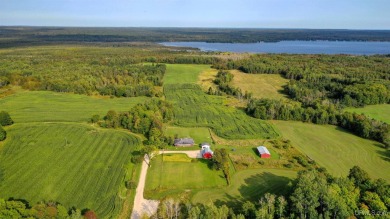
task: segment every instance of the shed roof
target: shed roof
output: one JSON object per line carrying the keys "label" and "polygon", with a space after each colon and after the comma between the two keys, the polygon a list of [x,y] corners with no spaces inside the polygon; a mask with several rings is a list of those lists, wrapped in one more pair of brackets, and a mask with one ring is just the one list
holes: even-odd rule
{"label": "shed roof", "polygon": [[176,139],[174,140],[174,144],[194,144],[194,140],[191,138],[179,138],[181,139]]}
{"label": "shed roof", "polygon": [[257,149],[258,150],[260,154],[270,154],[270,153],[266,147],[264,146],[258,146]]}

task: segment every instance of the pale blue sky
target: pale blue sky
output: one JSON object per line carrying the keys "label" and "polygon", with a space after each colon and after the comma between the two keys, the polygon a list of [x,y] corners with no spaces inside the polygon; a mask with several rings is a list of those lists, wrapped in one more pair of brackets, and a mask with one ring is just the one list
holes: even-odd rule
{"label": "pale blue sky", "polygon": [[312,28],[381,29],[390,29],[390,0],[0,0],[0,25],[64,26],[107,26],[130,27],[239,27],[265,28]]}

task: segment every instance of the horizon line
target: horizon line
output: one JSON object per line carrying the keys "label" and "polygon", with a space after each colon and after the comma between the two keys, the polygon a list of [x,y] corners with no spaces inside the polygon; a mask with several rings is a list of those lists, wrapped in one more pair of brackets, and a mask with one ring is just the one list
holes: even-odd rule
{"label": "horizon line", "polygon": [[0,25],[0,27],[20,27],[43,28],[43,27],[50,28],[146,28],[144,29],[151,28],[162,28],[169,29],[167,28],[182,29],[190,28],[193,29],[255,29],[262,30],[260,29],[267,30],[336,30],[357,31],[390,31],[390,29],[367,29],[361,28],[363,29],[357,28],[312,28],[308,27],[308,28],[303,27],[299,28],[289,27],[212,27],[190,26],[75,26],[71,25],[67,26],[60,25],[56,26],[50,25]]}

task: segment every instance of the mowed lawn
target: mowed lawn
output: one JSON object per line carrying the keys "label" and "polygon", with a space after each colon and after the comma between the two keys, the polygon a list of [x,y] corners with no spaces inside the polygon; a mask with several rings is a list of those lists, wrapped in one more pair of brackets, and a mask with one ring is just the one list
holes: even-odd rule
{"label": "mowed lawn", "polygon": [[254,98],[261,98],[282,99],[287,97],[280,92],[284,89],[282,86],[287,84],[289,80],[284,78],[278,74],[248,74],[240,71],[234,70],[230,72],[234,75],[234,77],[232,82],[232,86],[241,88],[242,91],[247,91],[252,93]]}
{"label": "mowed lawn", "polygon": [[124,178],[130,162],[132,151],[138,147],[140,140],[132,135],[120,131],[96,129],[86,125],[51,123],[35,124],[15,124],[7,129],[8,138],[0,149],[0,197],[7,198],[23,199],[32,204],[42,201],[48,201],[52,200],[60,203],[69,208],[74,206],[79,209],[89,208],[95,211],[100,218],[117,215],[123,203],[118,194],[124,187]]}
{"label": "mowed lawn", "polygon": [[193,83],[197,83],[199,74],[203,71],[208,70],[210,69],[210,65],[206,65],[186,64],[165,64],[167,65],[167,69],[164,78],[164,85],[171,84],[178,84]]}
{"label": "mowed lawn", "polygon": [[357,165],[367,171],[372,178],[382,178],[390,182],[390,153],[384,149],[380,143],[358,137],[338,127],[329,125],[316,125],[307,123],[287,121],[272,121],[281,132],[284,138],[291,140],[293,146],[297,147],[300,151],[316,161],[321,166],[325,167],[329,172],[335,176],[346,176],[350,168]]}
{"label": "mowed lawn", "polygon": [[174,136],[176,135],[180,138],[184,138],[188,137],[194,139],[195,143],[198,144],[205,142],[212,143],[212,140],[210,136],[209,129],[207,128],[202,127],[192,128],[181,127],[173,126],[167,126],[165,130],[166,130],[166,135],[170,136]]}
{"label": "mowed lawn", "polygon": [[[163,157],[160,155],[153,159],[147,175],[145,190],[145,194],[148,198],[152,198],[156,199],[161,198],[161,195],[192,190],[210,188],[221,187],[226,186],[226,181],[221,171],[211,170],[204,159],[198,159],[198,162],[188,162],[184,160],[180,162],[168,161],[163,162]],[[181,160],[179,159],[174,159],[170,157],[169,160]],[[183,156],[182,154],[177,156]]]}
{"label": "mowed lawn", "polygon": [[82,95],[44,91],[22,91],[12,95],[0,99],[0,109],[3,110],[8,111],[13,119],[16,123],[25,122],[38,122],[63,121],[86,122],[95,114],[99,114],[102,118],[109,110],[126,111],[130,110],[132,106],[145,101],[148,97],[120,98],[105,98],[91,97]]}
{"label": "mowed lawn", "polygon": [[390,124],[390,104],[381,104],[379,105],[368,105],[362,108],[347,108],[346,111],[359,113],[360,114],[364,114],[370,117],[387,123],[388,124]]}
{"label": "mowed lawn", "polygon": [[209,201],[216,202],[220,204],[226,204],[231,207],[240,207],[243,202],[247,201],[257,202],[260,198],[260,197],[266,193],[272,193],[278,195],[282,195],[287,194],[289,188],[288,184],[295,178],[296,178],[297,172],[288,170],[276,169],[250,169],[237,172],[231,179],[231,185],[225,188],[209,189],[203,190],[198,192],[193,196],[192,201],[195,203],[203,203]]}

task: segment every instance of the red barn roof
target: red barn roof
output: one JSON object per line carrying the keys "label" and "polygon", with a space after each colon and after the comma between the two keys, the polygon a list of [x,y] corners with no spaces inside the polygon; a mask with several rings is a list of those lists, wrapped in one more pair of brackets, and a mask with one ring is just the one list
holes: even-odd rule
{"label": "red barn roof", "polygon": [[256,148],[258,149],[256,150],[258,150],[261,157],[264,158],[269,158],[271,154],[270,153],[266,147],[264,146],[260,146]]}

